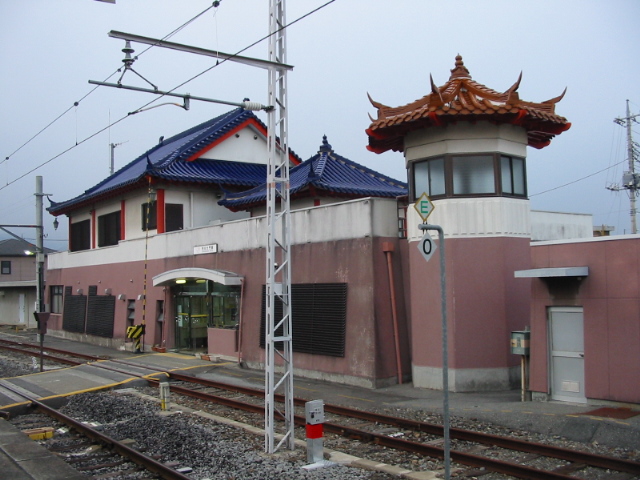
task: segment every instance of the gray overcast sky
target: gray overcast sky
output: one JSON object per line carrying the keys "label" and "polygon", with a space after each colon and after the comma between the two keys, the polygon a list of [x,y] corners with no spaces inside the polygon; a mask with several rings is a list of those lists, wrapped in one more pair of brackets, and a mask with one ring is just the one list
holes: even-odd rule
{"label": "gray overcast sky", "polygon": [[[296,67],[289,75],[290,145],[304,160],[315,154],[325,133],[337,153],[392,177],[406,180],[403,155],[392,151],[379,155],[366,151],[368,114],[376,115],[366,95],[381,103],[398,107],[430,93],[429,73],[438,86],[446,83],[458,52],[475,80],[497,91],[507,90],[523,72],[520,98],[537,103],[557,96],[567,87],[567,94],[555,109],[573,125],[542,150],[528,149],[529,192],[533,209],[594,214],[594,224],[615,225],[617,234],[630,232],[629,201],[626,192],[611,193],[605,186],[620,181],[626,166],[625,130],[612,120],[625,115],[625,99],[631,100],[631,113],[640,113],[640,65],[638,61],[640,4],[637,0],[436,1],[424,0],[337,0],[289,28],[287,61]],[[0,93],[0,224],[32,224],[35,220],[35,175],[43,175],[44,189],[56,201],[69,200],[108,176],[110,143],[123,143],[115,149],[116,170],[154,146],[160,136],[168,137],[233,108],[193,101],[189,111],[166,105],[128,117],[108,129],[104,128],[154,99],[152,95],[101,87],[84,98],[94,87],[87,80],[107,80],[122,64],[124,42],[106,36],[113,29],[160,39],[213,4],[211,0],[117,0],[116,5],[90,0],[0,0]],[[211,9],[170,40],[234,54],[268,33],[268,0],[222,0],[218,8]],[[230,101],[252,100],[267,103],[267,73],[262,70],[226,62],[175,91]],[[163,90],[170,90],[215,64],[212,59],[161,49],[132,44],[139,57],[133,68]],[[286,20],[291,21],[324,4],[326,0],[289,0]],[[66,223],[55,233],[51,225],[53,218],[45,212],[45,231],[51,248],[65,249]],[[268,46],[264,41],[242,54],[266,59]],[[128,71],[122,83],[144,87],[144,82]],[[20,147],[67,109],[66,114],[24,147]],[[35,235],[31,230],[12,230],[30,239]],[[640,142],[640,126],[634,126],[635,139]]]}

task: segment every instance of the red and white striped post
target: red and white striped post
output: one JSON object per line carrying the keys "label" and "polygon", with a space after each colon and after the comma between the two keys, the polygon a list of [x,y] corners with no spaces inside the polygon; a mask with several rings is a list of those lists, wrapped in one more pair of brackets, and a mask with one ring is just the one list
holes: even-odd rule
{"label": "red and white striped post", "polygon": [[306,429],[307,453],[307,461],[311,463],[323,462],[323,424],[325,420],[324,411],[324,404],[322,400],[314,400],[305,403]]}

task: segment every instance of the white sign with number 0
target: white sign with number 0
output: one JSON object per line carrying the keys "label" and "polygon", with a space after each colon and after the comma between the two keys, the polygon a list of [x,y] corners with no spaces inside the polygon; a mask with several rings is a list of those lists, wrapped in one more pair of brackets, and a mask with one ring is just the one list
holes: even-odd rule
{"label": "white sign with number 0", "polygon": [[435,251],[437,246],[427,231],[425,233],[421,240],[418,243],[418,248],[420,252],[427,262],[429,261]]}

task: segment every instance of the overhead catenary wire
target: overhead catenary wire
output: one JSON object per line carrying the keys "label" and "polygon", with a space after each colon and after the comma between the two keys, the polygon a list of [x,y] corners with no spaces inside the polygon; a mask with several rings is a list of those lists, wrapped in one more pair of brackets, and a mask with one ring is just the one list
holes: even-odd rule
{"label": "overhead catenary wire", "polygon": [[627,159],[617,163],[609,166],[605,168],[592,173],[567,183],[533,194],[530,194],[529,197],[537,196],[557,190],[579,182],[599,174],[617,166],[623,163],[627,163]]}
{"label": "overhead catenary wire", "polygon": [[[85,138],[54,156],[38,165],[22,175],[0,187],[0,191],[39,169],[79,146],[115,125],[126,119],[133,114],[146,108],[162,98],[164,95],[159,96],[136,109],[124,116],[102,128]],[[205,74],[222,64],[240,54],[269,38],[273,34],[269,34],[264,36],[226,58],[216,62],[215,64],[169,90],[165,93],[170,93]],[[337,0],[328,0],[327,2],[310,11],[285,25],[275,32],[274,34],[297,23],[302,20],[317,12],[336,1]],[[153,47],[153,45],[145,49],[141,54]],[[213,7],[210,7],[197,16],[201,15]],[[217,6],[221,2],[214,2],[213,6]],[[109,78],[119,71],[119,69],[109,77]],[[165,36],[163,39],[169,38],[169,36]],[[180,31],[177,28],[174,32]],[[91,90],[94,91],[98,86]]]}
{"label": "overhead catenary wire", "polygon": [[[39,131],[31,137],[16,149],[0,161],[0,165],[5,162],[49,128],[73,109],[77,109],[81,102],[93,93],[100,86],[94,86],[91,90],[70,106]],[[213,8],[219,5],[221,1],[217,1],[195,16],[163,37],[162,40],[165,40],[173,36],[197,19]],[[105,78],[104,82],[106,82],[117,73],[121,70],[121,66],[108,76]],[[155,45],[150,45],[136,56],[139,57]]]}

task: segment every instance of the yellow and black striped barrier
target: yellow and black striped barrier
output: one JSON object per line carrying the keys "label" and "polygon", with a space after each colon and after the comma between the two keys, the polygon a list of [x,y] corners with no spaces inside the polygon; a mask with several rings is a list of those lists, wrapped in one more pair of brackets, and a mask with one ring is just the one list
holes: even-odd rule
{"label": "yellow and black striped barrier", "polygon": [[142,353],[141,346],[141,338],[144,334],[145,328],[145,324],[135,325],[127,327],[127,338],[133,339],[135,348],[134,349],[135,353]]}

